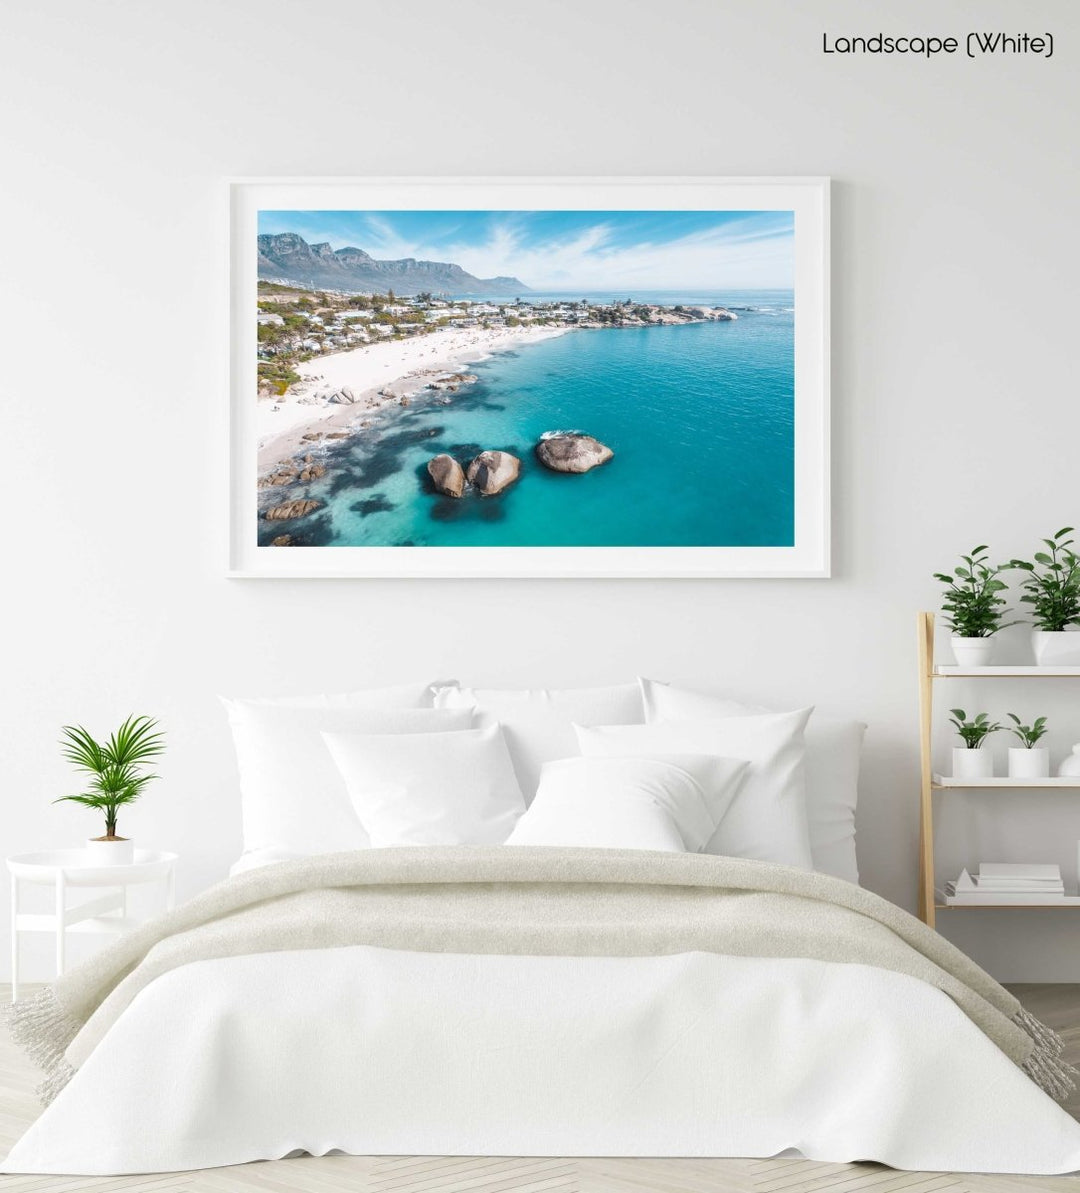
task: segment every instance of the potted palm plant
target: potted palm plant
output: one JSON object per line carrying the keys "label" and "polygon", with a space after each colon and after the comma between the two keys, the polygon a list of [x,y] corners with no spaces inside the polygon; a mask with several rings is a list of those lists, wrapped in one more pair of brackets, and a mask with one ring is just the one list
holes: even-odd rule
{"label": "potted palm plant", "polygon": [[1042,540],[1048,550],[1036,553],[1032,561],[1012,560],[1009,566],[1023,571],[1027,574],[1022,586],[1024,593],[1020,602],[1032,606],[1035,629],[1032,634],[1036,663],[1043,666],[1067,666],[1080,665],[1080,635],[1072,628],[1080,625],[1080,557],[1073,551],[1072,527],[1064,527],[1051,538]]}
{"label": "potted palm plant", "polygon": [[1045,778],[1049,776],[1049,750],[1036,744],[1047,734],[1047,718],[1043,716],[1039,717],[1030,725],[1024,725],[1016,714],[1010,712],[1008,716],[1013,723],[1007,730],[1022,743],[1020,747],[1010,747],[1008,754],[1009,777],[1027,779]]}
{"label": "potted palm plant", "polygon": [[118,810],[138,799],[146,785],[157,776],[144,770],[147,762],[164,751],[163,734],[157,731],[157,721],[147,716],[130,716],[105,742],[99,742],[82,726],[62,726],[61,750],[66,760],[90,777],[85,791],[60,797],[55,802],[71,801],[104,812],[105,834],[87,841],[87,859],[94,865],[128,865],[134,860],[134,842],[117,835]]}
{"label": "potted palm plant", "polygon": [[934,578],[947,586],[942,605],[946,624],[952,632],[951,645],[958,664],[963,667],[986,666],[990,661],[993,649],[992,636],[1006,625],[1001,622],[1006,612],[1006,602],[1000,594],[1009,586],[998,577],[1005,567],[988,564],[987,545],[981,545],[972,549],[970,554],[961,556],[961,563],[952,574],[935,573]]}
{"label": "potted palm plant", "polygon": [[952,709],[950,720],[964,744],[953,749],[953,778],[965,780],[979,780],[993,777],[993,758],[989,751],[984,752],[982,748],[987,738],[993,733],[1000,731],[1003,725],[990,721],[987,713],[979,713],[970,721],[964,709]]}

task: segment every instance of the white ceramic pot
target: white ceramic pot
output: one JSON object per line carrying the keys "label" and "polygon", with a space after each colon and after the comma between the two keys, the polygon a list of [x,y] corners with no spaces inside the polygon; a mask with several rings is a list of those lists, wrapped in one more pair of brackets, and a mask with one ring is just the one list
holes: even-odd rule
{"label": "white ceramic pot", "polygon": [[85,848],[87,864],[94,866],[110,866],[131,865],[134,860],[134,840],[121,838],[109,839],[88,839]]}
{"label": "white ceramic pot", "polygon": [[958,665],[965,668],[979,667],[989,665],[993,651],[993,639],[986,637],[967,637],[951,636],[950,643]]}
{"label": "white ceramic pot", "polygon": [[1025,779],[1038,779],[1048,777],[1050,772],[1048,749],[1039,747],[1028,748],[1021,747],[1008,749],[1008,773],[1010,778]]}
{"label": "white ceramic pot", "polygon": [[963,747],[953,747],[953,778],[967,780],[979,780],[993,777],[993,756],[990,751],[982,748],[970,749]]}
{"label": "white ceramic pot", "polygon": [[1080,632],[1070,631],[1048,631],[1036,629],[1032,631],[1032,639],[1036,662],[1040,666],[1080,666]]}
{"label": "white ceramic pot", "polygon": [[1073,778],[1080,778],[1080,743],[1073,746],[1072,751],[1060,764],[1057,772],[1060,777]]}

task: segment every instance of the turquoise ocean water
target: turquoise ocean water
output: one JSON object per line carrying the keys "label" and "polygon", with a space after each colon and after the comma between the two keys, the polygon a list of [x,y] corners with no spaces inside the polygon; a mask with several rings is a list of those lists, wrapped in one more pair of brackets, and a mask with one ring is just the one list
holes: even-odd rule
{"label": "turquoise ocean water", "polygon": [[[323,546],[767,546],[792,544],[794,521],[793,353],[794,302],[791,291],[720,291],[713,293],[633,293],[636,302],[724,305],[738,313],[738,321],[665,327],[576,330],[466,366],[480,378],[442,406],[422,395],[408,408],[383,419],[376,434],[368,432],[332,451],[326,476],[306,489],[326,507],[293,527],[265,525],[263,542],[287,529],[299,544]],[[437,452],[447,452],[464,462],[481,449],[504,449],[522,458],[522,478],[502,494],[484,499],[470,492],[460,501],[440,496],[430,487],[425,464]],[[614,449],[613,460],[585,475],[562,475],[545,470],[534,457],[534,446],[544,432],[561,429],[587,431]],[[602,300],[615,295],[566,295]]]}

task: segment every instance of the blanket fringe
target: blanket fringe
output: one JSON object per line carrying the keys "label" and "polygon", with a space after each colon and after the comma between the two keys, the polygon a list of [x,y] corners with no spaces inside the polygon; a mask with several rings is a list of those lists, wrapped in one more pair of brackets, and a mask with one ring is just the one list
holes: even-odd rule
{"label": "blanket fringe", "polygon": [[1080,1072],[1063,1058],[1064,1045],[1059,1035],[1021,1007],[1012,1021],[1032,1039],[1034,1047],[1029,1057],[1021,1066],[1022,1070],[1046,1093],[1059,1102],[1064,1101],[1076,1087]]}
{"label": "blanket fringe", "polygon": [[47,1107],[67,1085],[76,1072],[66,1060],[62,1060],[50,1074],[35,1087],[35,1092],[43,1106]]}
{"label": "blanket fringe", "polygon": [[79,1024],[65,1012],[56,999],[51,988],[46,987],[33,997],[8,1005],[5,1015],[13,1041],[46,1073],[45,1080],[35,1089],[43,1104],[47,1105],[58,1095],[74,1074],[74,1070],[66,1060],[65,1051],[79,1030]]}

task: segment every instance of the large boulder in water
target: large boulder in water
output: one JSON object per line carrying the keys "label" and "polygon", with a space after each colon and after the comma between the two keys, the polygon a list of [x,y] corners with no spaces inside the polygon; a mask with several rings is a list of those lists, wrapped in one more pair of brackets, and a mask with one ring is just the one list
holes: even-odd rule
{"label": "large boulder in water", "polygon": [[469,463],[467,471],[467,480],[485,496],[494,495],[502,491],[519,478],[521,462],[518,458],[507,452],[495,450],[482,452]]}
{"label": "large boulder in water", "polygon": [[552,470],[565,473],[584,473],[611,459],[614,453],[611,449],[590,435],[578,433],[558,433],[543,437],[536,447],[536,455],[543,465]]}
{"label": "large boulder in water", "polygon": [[303,517],[320,507],[321,502],[311,499],[297,499],[269,509],[263,515],[266,520],[273,521],[280,521]]}
{"label": "large boulder in water", "polygon": [[450,454],[442,453],[433,457],[427,464],[427,470],[435,487],[439,493],[454,498],[462,498],[466,481],[465,474],[460,464]]}

